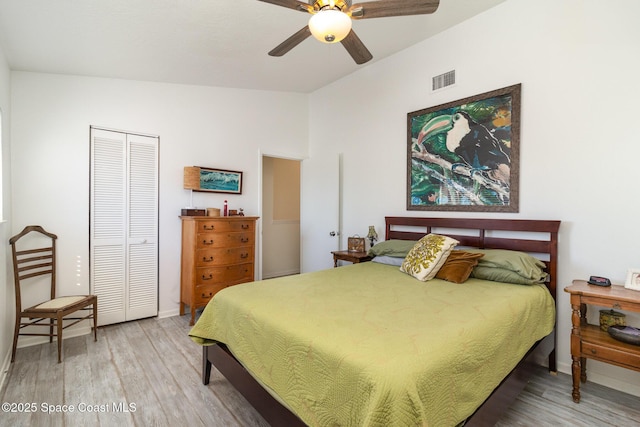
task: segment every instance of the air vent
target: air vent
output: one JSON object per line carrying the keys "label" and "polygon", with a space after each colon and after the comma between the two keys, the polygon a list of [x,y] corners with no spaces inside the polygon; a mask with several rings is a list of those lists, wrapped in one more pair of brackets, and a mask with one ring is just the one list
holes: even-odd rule
{"label": "air vent", "polygon": [[455,84],[456,80],[455,70],[454,70],[441,74],[432,78],[432,92]]}

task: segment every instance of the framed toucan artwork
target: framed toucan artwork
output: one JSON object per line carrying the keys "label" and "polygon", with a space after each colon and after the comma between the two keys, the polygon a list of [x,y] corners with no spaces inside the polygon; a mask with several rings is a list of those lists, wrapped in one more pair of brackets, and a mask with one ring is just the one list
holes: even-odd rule
{"label": "framed toucan artwork", "polygon": [[415,210],[506,212],[518,212],[520,107],[521,84],[518,84],[482,94],[409,113],[407,117],[407,210]]}

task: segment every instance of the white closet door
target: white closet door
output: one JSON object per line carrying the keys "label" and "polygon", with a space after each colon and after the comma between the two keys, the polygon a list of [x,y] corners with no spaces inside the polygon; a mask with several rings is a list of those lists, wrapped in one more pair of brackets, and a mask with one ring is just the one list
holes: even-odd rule
{"label": "white closet door", "polygon": [[128,135],[129,158],[129,187],[128,208],[129,218],[127,230],[128,268],[128,293],[126,301],[126,320],[132,320],[157,315],[158,297],[158,279],[157,275],[158,267],[158,175],[157,171],[158,157],[158,139],[153,137],[134,135]]}
{"label": "white closet door", "polygon": [[158,293],[158,239],[157,235],[158,223],[158,138],[136,135],[91,128],[91,230],[90,234],[91,270],[91,289],[98,297],[99,325],[103,325],[157,315]]}
{"label": "white closet door", "polygon": [[98,319],[100,325],[115,323],[125,321],[126,273],[126,248],[125,244],[126,210],[126,134],[92,129],[91,142],[91,219],[90,224],[91,252],[91,292],[98,296]]}

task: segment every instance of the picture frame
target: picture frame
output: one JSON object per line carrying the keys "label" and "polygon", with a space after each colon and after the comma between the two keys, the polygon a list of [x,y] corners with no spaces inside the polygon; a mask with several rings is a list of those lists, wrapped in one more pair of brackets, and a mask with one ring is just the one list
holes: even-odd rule
{"label": "picture frame", "polygon": [[413,112],[407,113],[407,173],[406,210],[441,211],[519,212],[519,159],[521,83],[489,92]]}
{"label": "picture frame", "polygon": [[365,252],[365,239],[360,237],[354,236],[352,237],[348,237],[348,251],[351,252]]}
{"label": "picture frame", "polygon": [[242,194],[243,172],[239,171],[202,167],[197,167],[199,170],[199,184],[197,189],[193,191],[220,193]]}
{"label": "picture frame", "polygon": [[624,287],[633,290],[640,291],[640,268],[628,268],[627,276]]}

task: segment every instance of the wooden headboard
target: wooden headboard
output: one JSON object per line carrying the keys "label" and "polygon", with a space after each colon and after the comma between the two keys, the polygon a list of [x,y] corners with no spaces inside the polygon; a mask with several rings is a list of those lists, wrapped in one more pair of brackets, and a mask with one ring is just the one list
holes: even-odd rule
{"label": "wooden headboard", "polygon": [[444,234],[459,241],[461,246],[485,249],[502,249],[515,250],[530,253],[545,262],[550,277],[547,286],[555,299],[556,295],[557,267],[557,254],[558,232],[561,221],[549,220],[489,219],[448,218],[402,217],[385,217],[386,226],[385,235],[385,240],[395,239],[402,240],[418,240],[425,235],[431,233]]}

